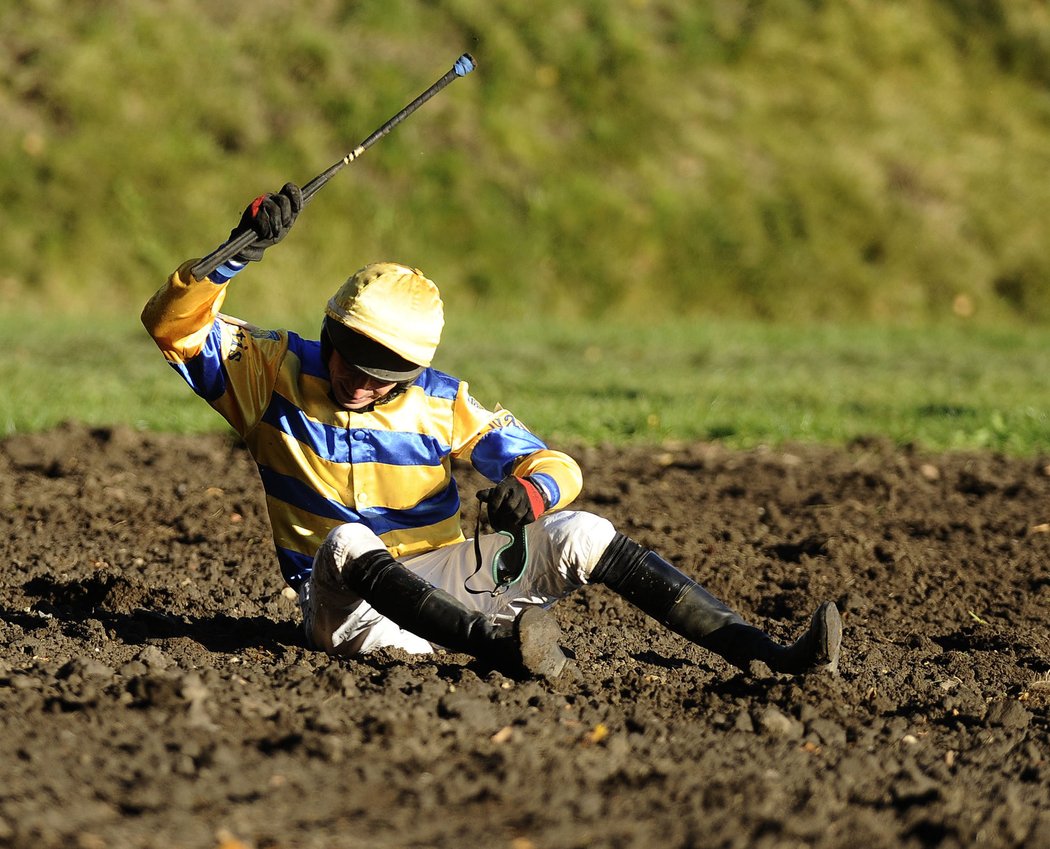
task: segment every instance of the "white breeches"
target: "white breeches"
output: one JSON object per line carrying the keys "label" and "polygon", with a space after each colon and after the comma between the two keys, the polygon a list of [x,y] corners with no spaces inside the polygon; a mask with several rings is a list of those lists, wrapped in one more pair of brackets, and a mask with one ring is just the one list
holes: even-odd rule
{"label": "white breeches", "polygon": [[[473,540],[398,559],[411,571],[455,597],[468,608],[511,620],[528,605],[548,606],[587,583],[595,565],[616,534],[610,521],[586,512],[562,511],[548,515],[527,526],[528,562],[522,577],[499,595],[490,594],[495,586],[490,565],[498,550],[507,543],[507,536],[493,533],[480,537],[483,568],[472,576],[477,567]],[[431,653],[432,645],[377,612],[368,603],[344,589],[340,576],[343,565],[369,552],[386,548],[376,534],[362,524],[344,524],[334,529],[316,553],[311,576],[301,589],[300,600],[307,639],[316,647],[332,654],[348,656],[386,647],[397,647],[411,653]]]}

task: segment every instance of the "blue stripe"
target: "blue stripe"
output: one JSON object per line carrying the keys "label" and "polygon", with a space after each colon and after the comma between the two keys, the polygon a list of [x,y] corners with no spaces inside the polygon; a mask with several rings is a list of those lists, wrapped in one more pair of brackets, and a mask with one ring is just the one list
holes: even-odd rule
{"label": "blue stripe", "polygon": [[275,547],[278,561],[283,577],[290,587],[298,591],[303,583],[307,580],[312,571],[313,557],[279,547]]}
{"label": "blue stripe", "polygon": [[455,399],[458,393],[460,382],[457,378],[431,368],[424,370],[414,383],[421,387],[426,395],[451,401]]}
{"label": "blue stripe", "polygon": [[343,522],[356,522],[362,520],[362,516],[341,503],[327,499],[307,484],[293,477],[281,474],[260,464],[258,468],[265,492],[274,498],[318,516]]}
{"label": "blue stripe", "polygon": [[461,509],[458,488],[453,481],[443,492],[421,502],[413,508],[402,510],[383,508],[370,509],[362,511],[365,515],[365,524],[378,535],[401,530],[425,527],[439,523],[455,515]]}
{"label": "blue stripe", "polygon": [[208,277],[214,284],[221,285],[227,283],[235,276],[246,267],[246,263],[244,263],[231,259],[215,268]]}
{"label": "blue stripe", "polygon": [[472,465],[483,475],[491,481],[499,481],[511,473],[516,459],[546,448],[546,444],[525,428],[518,425],[511,425],[491,431],[483,436],[476,445],[471,456]]}
{"label": "blue stripe", "polygon": [[267,495],[317,516],[342,522],[361,522],[380,535],[392,531],[424,527],[438,523],[456,514],[460,506],[458,489],[453,481],[443,491],[411,508],[403,510],[379,507],[354,510],[341,503],[324,497],[307,484],[293,477],[280,474],[267,467],[259,465],[259,473]]}
{"label": "blue stripe", "polygon": [[261,420],[305,445],[318,456],[326,460],[339,463],[350,463],[350,456],[346,430],[341,428],[325,425],[311,419],[299,408],[278,393],[274,392]]}
{"label": "blue stripe", "polygon": [[551,506],[557,504],[561,499],[561,495],[560,488],[555,480],[551,475],[544,473],[534,473],[528,476],[539,486],[544,489],[549,497],[549,502]]}
{"label": "blue stripe", "polygon": [[301,364],[301,373],[328,381],[330,376],[327,364],[323,362],[320,342],[316,340],[307,340],[292,332],[287,332],[288,350],[298,358]]}
{"label": "blue stripe", "polygon": [[[372,430],[364,430],[364,439],[358,441],[365,442],[373,455],[371,462],[402,466],[439,466],[444,458],[452,452],[450,446],[444,445],[436,437],[426,434]],[[354,449],[354,462],[369,462],[358,458],[357,445]]]}
{"label": "blue stripe", "polygon": [[215,320],[200,353],[181,364],[171,363],[173,367],[199,396],[203,398],[209,403],[214,403],[225,393],[227,385],[227,376],[221,354],[221,324]]}
{"label": "blue stripe", "polygon": [[320,423],[307,416],[301,409],[275,391],[262,417],[262,421],[304,444],[317,456],[327,461],[339,463],[359,463],[374,462],[398,466],[438,466],[452,449],[432,435],[406,432],[376,430],[365,428],[344,428]]}
{"label": "blue stripe", "polygon": [[[426,500],[410,510],[368,510],[369,516],[353,520],[360,521],[378,535],[393,531],[421,527],[438,523],[457,514],[460,508],[458,489],[454,483],[436,497]],[[297,591],[312,573],[313,557],[275,545],[278,562],[283,576],[288,585]]]}

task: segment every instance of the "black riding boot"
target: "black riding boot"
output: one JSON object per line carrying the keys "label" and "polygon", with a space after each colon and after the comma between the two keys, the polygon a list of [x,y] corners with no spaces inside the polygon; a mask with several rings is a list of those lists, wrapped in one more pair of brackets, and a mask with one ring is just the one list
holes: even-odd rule
{"label": "black riding boot", "polygon": [[557,678],[568,660],[558,644],[560,629],[552,614],[538,607],[528,607],[511,623],[497,623],[483,613],[469,609],[445,591],[432,585],[405,567],[384,550],[377,550],[344,565],[341,575],[347,589],[364,599],[377,611],[408,631],[452,651],[470,654],[504,671],[521,672],[550,679]]}
{"label": "black riding boot", "polygon": [[618,534],[600,559],[591,576],[591,581],[604,584],[667,627],[689,640],[716,653],[746,673],[752,660],[764,661],[774,672],[797,674],[824,669],[834,671],[837,667],[841,642],[841,622],[838,610],[832,601],[822,604],[814,614],[808,630],[791,646],[778,645],[764,631],[744,623],[739,615],[654,552],[647,550],[625,536]]}

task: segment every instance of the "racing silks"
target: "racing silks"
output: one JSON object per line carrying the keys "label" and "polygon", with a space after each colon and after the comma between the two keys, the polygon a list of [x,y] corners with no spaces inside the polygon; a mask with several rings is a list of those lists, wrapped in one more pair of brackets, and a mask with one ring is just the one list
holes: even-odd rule
{"label": "racing silks", "polygon": [[552,510],[564,507],[578,496],[583,481],[579,466],[569,455],[550,449],[506,410],[488,410],[470,396],[467,383],[429,367],[396,398],[364,412],[348,412],[337,406],[331,394],[327,363],[322,361],[321,344],[286,330],[255,330],[219,313],[229,282],[195,281],[188,261],[175,272],[143,309],[142,321],[172,367],[241,434],[257,465],[263,486],[279,564],[287,583],[297,590],[310,573],[314,554],[331,529],[345,522],[363,522],[381,538],[393,556],[411,555],[464,540],[458,489],[452,475],[451,459],[469,460],[484,477],[496,483],[509,474],[528,476],[544,489]]}

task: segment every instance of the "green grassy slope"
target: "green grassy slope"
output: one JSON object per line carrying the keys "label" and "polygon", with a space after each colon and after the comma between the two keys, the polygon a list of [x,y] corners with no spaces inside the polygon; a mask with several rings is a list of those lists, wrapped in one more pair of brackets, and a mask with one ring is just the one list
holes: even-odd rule
{"label": "green grassy slope", "polygon": [[114,0],[106,4],[24,0],[0,11],[0,194],[4,203],[0,301],[68,312],[134,310],[182,258],[204,254],[222,240],[249,199],[290,179],[303,183],[343,154],[469,51],[480,64],[345,171],[308,208],[295,232],[252,278],[234,309],[261,323],[305,321],[345,275],[371,259],[396,259],[423,267],[458,309],[527,313],[535,302],[562,316],[683,314],[801,320],[924,322],[941,319],[987,322],[1050,320],[1050,180],[1050,19],[1046,4],[1035,0],[884,0],[687,3],[673,0],[490,2],[237,2]]}

